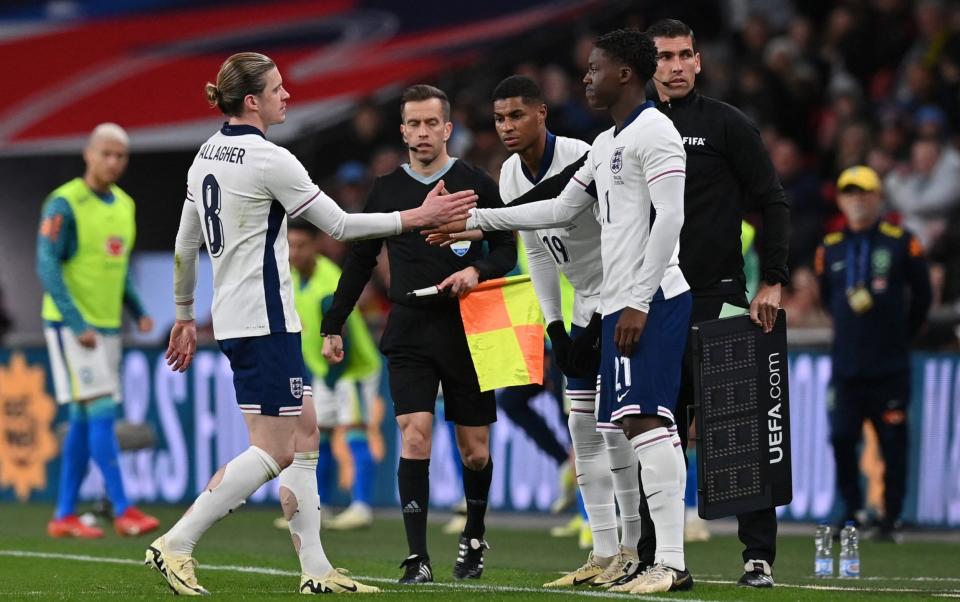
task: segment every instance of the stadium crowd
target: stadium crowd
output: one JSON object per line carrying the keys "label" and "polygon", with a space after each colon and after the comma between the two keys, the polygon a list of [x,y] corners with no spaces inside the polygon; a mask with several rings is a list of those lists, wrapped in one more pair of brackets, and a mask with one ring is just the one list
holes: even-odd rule
{"label": "stadium crowd", "polygon": [[[704,95],[723,100],[738,108],[756,124],[790,205],[789,283],[783,288],[782,306],[792,331],[818,331],[823,338],[810,340],[826,344],[831,332],[852,333],[851,324],[859,329],[856,333],[879,331],[875,322],[890,326],[883,335],[888,338],[874,337],[876,345],[864,345],[865,338],[850,334],[841,354],[834,344],[834,387],[845,377],[848,381],[846,395],[831,401],[832,440],[838,467],[838,484],[846,504],[844,519],[860,520],[866,513],[854,514],[860,508],[860,490],[855,487],[859,467],[854,464],[865,415],[860,412],[859,405],[868,406],[889,393],[889,386],[875,387],[876,399],[861,392],[864,379],[886,385],[889,382],[876,380],[879,377],[859,365],[844,372],[838,368],[859,363],[869,368],[888,367],[871,354],[906,358],[906,343],[904,349],[893,349],[912,336],[923,319],[929,299],[924,256],[929,260],[932,303],[926,327],[911,344],[926,349],[955,350],[960,348],[960,5],[935,0],[850,0],[845,2],[807,2],[806,4],[790,0],[773,1],[728,0],[713,4],[698,17],[689,19],[693,29],[697,31],[696,50],[702,55],[703,73],[698,62],[696,89]],[[453,124],[452,138],[445,142],[444,153],[483,168],[496,180],[510,154],[495,129],[491,113],[491,92],[495,83],[512,74],[527,76],[541,86],[531,98],[539,101],[541,89],[544,103],[548,109],[547,127],[554,134],[589,141],[611,126],[609,115],[592,111],[584,96],[582,74],[596,71],[595,59],[588,59],[597,44],[597,35],[607,30],[611,22],[590,21],[572,34],[546,36],[536,50],[518,59],[516,56],[506,56],[504,47],[490,50],[498,58],[460,74],[442,74],[439,82],[452,102],[447,105],[444,93],[429,86],[425,97],[405,98],[399,103],[397,98],[378,96],[365,99],[351,113],[350,119],[289,145],[297,158],[286,152],[290,164],[297,166],[296,175],[316,180],[321,190],[327,192],[332,199],[322,198],[329,202],[329,212],[335,211],[342,220],[355,219],[354,224],[373,215],[345,216],[333,205],[335,200],[350,215],[363,212],[370,199],[377,197],[374,181],[395,172],[405,183],[409,177],[396,168],[417,156],[418,148],[397,135],[397,106],[433,100],[446,113],[440,124],[447,124],[447,112]],[[489,460],[489,440],[479,436],[475,451],[486,445],[487,449],[474,458],[476,466],[465,460],[470,455],[462,448],[463,462],[460,478],[464,481],[464,510],[452,521],[454,532],[463,531],[454,576],[476,578],[483,572],[483,550],[489,548],[483,539],[483,514],[485,513],[493,464]],[[910,400],[908,370],[896,364],[888,372],[896,373],[897,380],[890,382],[903,386],[903,395],[897,398],[899,405],[891,406],[889,401],[882,416],[865,416],[873,420],[892,485],[887,484],[890,500],[885,500],[889,520],[880,529],[887,529],[889,535],[901,526],[898,521],[905,489],[907,443],[906,443],[906,404]],[[356,482],[372,482],[373,457],[366,441],[369,417],[350,416],[345,420],[311,430],[311,434],[296,433],[294,441],[298,443],[295,455],[287,445],[289,437],[280,437],[281,443],[289,448],[292,465],[304,474],[282,477],[288,492],[297,486],[313,500],[312,481],[314,472],[323,473],[324,452],[332,458],[332,445],[327,440],[340,426],[349,426],[354,436],[349,442],[350,452],[368,464],[364,480],[357,477]],[[165,568],[168,543],[196,586],[185,585],[193,593],[207,593],[195,583],[189,563],[197,538],[219,518],[223,508],[234,507],[235,499],[209,501],[211,493],[220,486],[219,482],[197,499],[201,509],[184,518],[167,534],[168,542],[159,537],[147,551],[147,560],[170,581]],[[868,290],[873,290],[881,300],[881,293],[887,292],[888,278],[892,288],[900,283],[897,268],[890,269],[891,257],[909,257],[914,288],[912,291],[913,305],[922,309],[912,312],[909,325],[901,331],[891,326],[893,321],[877,311],[866,315],[874,305]],[[72,444],[77,469],[65,468],[64,475],[73,470],[76,473],[61,478],[71,483],[68,489],[77,490],[83,477],[79,469],[86,469],[89,454],[84,447],[87,435],[79,435],[99,419],[102,429],[113,429],[112,421],[104,421],[104,414],[112,412],[115,402],[111,395],[92,396],[82,400],[71,398],[79,408],[94,398],[110,411],[101,413],[101,407],[90,404],[86,414],[78,415],[79,410],[71,410],[71,434],[65,443],[65,459]],[[377,360],[381,359],[373,347],[373,340],[379,340],[390,309],[389,292],[391,270],[385,247],[372,270],[374,272],[357,305],[374,334],[367,347]],[[419,449],[412,457],[410,450],[403,448],[406,455],[401,457],[400,490],[403,513],[418,514],[429,506],[429,498],[421,495],[420,489],[428,488],[429,441],[425,452]],[[401,584],[433,580],[425,545],[426,513],[416,519],[418,527],[424,533],[411,539],[411,527],[415,519],[404,517],[412,555],[401,565],[407,568]],[[342,591],[358,591],[351,580],[342,576],[324,557],[322,550],[315,558],[308,553],[301,554],[304,575],[300,590],[322,591],[321,582],[339,579]],[[317,241],[317,252],[339,265],[347,265],[344,273],[349,273],[352,263],[347,261],[348,255],[355,254],[359,245],[349,248],[349,243],[339,242],[329,235],[319,234],[315,240],[312,228],[297,222],[291,228],[292,237],[306,236],[304,245],[313,250],[312,244]],[[103,461],[97,456],[97,448],[91,452],[95,460],[113,467],[114,476],[107,475],[107,488],[110,491],[111,483],[121,494],[110,498],[121,519],[128,514],[115,459],[120,450],[112,448],[99,451]],[[191,227],[184,230],[193,237],[184,235],[192,241],[194,253],[202,243],[200,219],[206,224],[220,224],[219,205],[215,211],[204,204],[200,217],[188,206],[183,223]],[[745,573],[739,584],[756,587],[772,587],[771,565],[773,558],[755,562],[745,557]],[[300,531],[310,531],[313,535],[314,515],[308,519],[293,518],[299,502],[295,493],[293,498],[285,497],[283,528],[290,528],[299,554]],[[324,349],[323,370],[330,372],[326,381],[332,392],[339,374],[327,353],[331,339],[339,342],[339,332],[353,305],[342,310],[338,328],[317,330],[327,341],[319,343]],[[663,16],[655,11],[645,11],[643,15],[621,5],[613,24],[643,30]],[[265,474],[257,474],[235,492],[227,487],[224,495],[232,495],[243,502],[247,489],[253,490],[285,469],[280,462],[254,467]],[[583,522],[588,512],[585,499],[579,500],[583,517],[555,530],[555,535],[580,535],[582,548],[594,546],[590,525]],[[67,517],[77,520],[72,509],[77,494],[62,494],[55,520],[47,527],[51,536],[77,535],[77,531],[57,531],[55,524]],[[362,391],[362,386],[350,380],[344,387],[347,396],[377,397],[376,389],[379,383],[379,361],[369,380],[370,391]],[[186,313],[178,307],[176,332],[181,322],[189,322],[193,329],[193,289],[177,291],[177,305],[192,308]],[[40,234],[53,244],[60,234],[60,223],[64,216],[45,213]],[[552,445],[559,453],[551,454],[563,474],[570,472],[565,442],[556,437],[546,446],[537,439],[537,445],[544,449]],[[157,521],[132,509],[139,521],[134,527],[115,526],[121,534],[140,534],[155,529]],[[183,355],[185,362],[171,360],[168,349],[168,363],[174,364],[174,370],[185,371],[196,349],[196,332],[190,333],[194,338],[176,352]],[[861,212],[859,215],[854,205],[868,203],[880,195],[884,223],[878,223],[876,214]],[[232,120],[221,131],[224,136],[250,135],[251,131],[231,128],[251,127],[253,133],[266,137],[249,123],[234,123]],[[518,419],[508,410],[509,403],[500,396],[498,406],[521,429],[530,434],[538,425]],[[298,398],[311,392],[305,391],[303,378],[292,378],[283,382],[283,389],[289,385],[289,394]],[[311,253],[303,263],[306,266],[304,273],[295,275],[298,281],[309,282],[315,268],[322,266]],[[335,289],[312,292],[318,297],[303,302],[317,302],[328,319],[332,306],[325,305]],[[670,16],[686,17],[686,13],[695,13],[698,3],[681,1],[672,6]],[[361,524],[329,528],[355,528],[372,524],[368,491],[361,500],[366,513]],[[103,330],[100,334],[114,338],[119,351],[120,328],[112,322],[97,327]],[[445,221],[413,223],[408,229],[398,214],[395,235],[424,225],[443,225]],[[3,290],[0,290],[0,342],[11,325],[3,310]],[[214,337],[212,324],[200,324],[201,344],[210,344]],[[685,428],[678,435],[674,426],[672,436],[678,443],[664,442],[671,459],[681,438],[687,439]],[[776,524],[772,505],[767,510],[774,527],[760,529],[773,543],[776,539]],[[59,331],[48,331],[48,342],[54,351],[64,344]],[[557,507],[574,502],[575,480],[566,475],[570,499],[558,500]],[[753,226],[762,230],[771,221],[758,215],[746,215]],[[112,143],[122,144],[125,164],[128,145],[126,133],[113,134]],[[432,408],[436,397],[436,383],[426,386],[426,406]],[[766,576],[769,583],[744,582],[751,571]],[[687,508],[687,526],[706,528],[698,523],[693,508]],[[252,407],[241,400],[241,410],[261,418],[261,406]],[[659,96],[673,110],[685,97]],[[270,89],[279,100],[273,104],[280,106],[286,91],[278,84]],[[220,253],[215,248],[223,236],[222,228],[215,243],[211,240],[206,241],[212,257]],[[901,307],[878,302],[891,316],[902,314]],[[687,480],[684,475],[679,480],[681,490],[685,481],[690,494],[695,487],[696,475]],[[528,95],[511,92],[505,96],[495,96],[497,100],[520,98],[524,104]],[[448,417],[455,407],[451,387],[445,401]],[[690,32],[675,35],[661,31],[658,37],[673,40],[675,38],[687,39]],[[739,215],[733,221],[733,233],[726,239],[735,241],[740,230]],[[826,253],[833,253],[826,265],[832,266],[830,274],[824,274],[824,249],[833,245]],[[231,119],[244,117],[246,110],[226,111],[222,106],[220,108]],[[658,88],[650,80],[646,98],[658,98]],[[45,320],[68,323],[64,315],[44,314]],[[340,279],[340,269],[330,263],[331,283]],[[835,406],[842,406],[842,424],[850,427],[841,433]],[[594,557],[591,555],[587,564],[564,577],[572,577],[574,586],[580,573]],[[178,236],[177,269],[181,269],[181,255],[184,242]],[[403,468],[404,463],[423,464],[416,474]],[[558,382],[547,383],[555,397],[561,398]],[[132,293],[136,317],[149,320],[142,310],[135,310],[139,302]],[[403,263],[394,263],[394,286],[403,280],[396,276]],[[828,283],[846,278],[847,288],[832,287]],[[697,540],[710,536],[705,532],[692,536],[688,530],[687,540]],[[359,274],[355,292],[359,293],[367,273]],[[881,242],[872,238],[872,229],[878,229],[885,237]],[[478,426],[485,428],[487,422],[456,424],[475,429]],[[628,440],[640,440],[646,429],[628,435]],[[545,584],[546,587],[570,585],[562,579]],[[757,255],[757,249],[750,249],[750,244],[743,244],[743,253]],[[854,265],[854,243],[860,249],[860,261]],[[656,60],[659,65],[672,60],[664,57],[661,50]],[[283,416],[292,406],[277,409],[280,414],[270,414],[271,417]],[[841,247],[841,235],[828,233],[844,231],[848,239]],[[433,350],[439,337],[425,337]],[[139,326],[144,333],[152,330],[152,322]],[[633,91],[642,100],[642,81]],[[445,193],[439,185],[430,195],[438,196]],[[326,504],[321,483],[318,503]],[[508,234],[502,245],[514,250]],[[220,188],[215,178],[216,203],[219,203]],[[193,182],[195,191],[209,186],[206,178],[200,187]],[[519,400],[520,405],[529,405],[533,396]],[[268,123],[264,117],[263,126],[282,123],[282,118]],[[651,33],[648,41],[652,49],[657,33]],[[658,438],[635,445],[635,449],[657,441]],[[593,378],[590,378],[589,398],[593,399]],[[76,250],[71,250],[55,258],[60,261]],[[770,306],[775,316],[779,296]],[[905,237],[900,225],[917,238]],[[554,353],[555,368],[564,366]],[[468,436],[457,431],[457,444],[461,444],[461,438]],[[118,279],[115,285],[121,288],[129,284]],[[254,464],[256,453],[243,460]],[[96,133],[91,137],[91,147],[99,139]],[[445,171],[438,176],[452,179],[452,175]],[[418,202],[421,200],[420,190],[412,196]],[[108,205],[114,202],[112,192],[104,195],[109,197]],[[303,286],[297,285],[297,294],[304,295]],[[708,228],[716,228],[716,222],[705,222]],[[43,282],[49,294],[55,287]],[[685,570],[677,567],[675,573],[688,575]],[[411,484],[415,480],[418,488],[415,496]],[[79,338],[80,346],[94,348]],[[658,534],[670,534],[658,525]],[[274,64],[269,62],[269,73],[274,74]],[[309,205],[320,191],[300,207]],[[886,263],[877,269],[878,257]],[[109,440],[109,437],[92,437],[92,440]],[[396,198],[398,189],[391,188],[390,193]],[[868,354],[856,346],[870,347]],[[573,410],[593,415],[593,410]],[[215,479],[225,479],[226,469]],[[432,184],[410,175],[421,184]],[[275,334],[271,323],[266,334]],[[242,104],[250,95],[240,94]],[[271,354],[277,356],[291,356],[285,352]],[[299,168],[299,160],[305,165],[308,171]],[[421,245],[422,241],[414,236],[414,244]],[[453,312],[455,322],[459,320],[459,312]],[[685,450],[678,452],[682,464]],[[207,160],[202,151],[197,160]],[[501,197],[507,188],[501,182]],[[780,286],[768,280],[765,286]],[[425,424],[433,425],[433,414]],[[188,260],[183,265],[193,266],[195,262]],[[315,583],[314,576],[326,575]],[[220,92],[213,86],[213,98]],[[661,212],[661,224],[668,218]],[[313,448],[320,447],[321,454],[314,453]],[[490,407],[493,408],[493,394],[490,394]],[[403,442],[411,435],[404,431]],[[195,203],[187,192],[187,202]],[[394,320],[402,313],[394,310]],[[220,345],[229,358],[231,352]],[[307,416],[311,428],[314,417]],[[413,262],[420,269],[424,262]],[[574,450],[577,449],[571,426]],[[73,244],[62,241],[63,248]],[[621,558],[623,545],[617,547]],[[642,37],[633,30],[629,35]],[[151,519],[144,528],[143,519]],[[237,483],[241,478],[230,474]],[[853,484],[845,491],[844,483]],[[616,271],[604,268],[605,274]],[[188,281],[196,275],[190,271]],[[413,131],[414,125],[403,125]],[[119,175],[109,182],[111,187]],[[79,179],[73,183],[80,189]],[[460,231],[444,231],[448,235]],[[370,431],[377,432],[378,423]],[[733,200],[731,206],[740,210]],[[357,239],[363,238],[355,233],[352,236]],[[879,254],[870,255],[871,248]],[[435,154],[425,164],[437,158]],[[66,391],[68,385],[58,385]],[[590,433],[596,430],[595,421]],[[873,281],[866,280],[872,273]],[[404,307],[398,300],[397,308]],[[417,204],[412,212],[420,210]],[[228,340],[238,337],[220,337]],[[629,358],[629,352],[620,352]],[[418,407],[415,412],[425,413]],[[896,448],[897,455],[889,451]],[[582,458],[574,457],[578,464]],[[659,86],[665,83],[656,79]],[[41,263],[41,280],[44,273]],[[375,239],[379,249],[380,239]],[[260,290],[255,291],[259,300]],[[286,111],[284,105],[278,111]],[[71,204],[68,213],[74,211]],[[739,251],[733,253],[739,259]],[[359,407],[363,402],[354,402]],[[768,249],[776,248],[772,243]],[[294,211],[287,211],[293,217]]]}
{"label": "stadium crowd", "polygon": [[[689,21],[696,32],[704,67],[696,85],[703,94],[730,102],[746,113],[760,129],[791,206],[790,283],[783,300],[791,328],[822,328],[829,325],[813,274],[814,252],[826,233],[842,229],[845,221],[836,204],[836,179],[844,168],[868,164],[883,178],[884,218],[916,232],[930,260],[934,297],[930,326],[917,343],[926,348],[957,349],[955,326],[960,318],[960,157],[960,6],[934,0],[873,0],[857,2],[723,2],[709,28],[696,25],[711,18],[710,11]],[[500,71],[474,73],[469,81],[442,82],[451,95],[454,126],[449,153],[486,168],[495,179],[507,152],[495,134],[488,96],[496,81],[512,72],[531,76],[541,84],[549,111],[547,121],[551,133],[590,140],[609,125],[603,116],[592,112],[585,102],[581,80],[595,31],[585,29],[519,64],[504,64]],[[365,101],[351,118],[309,145],[313,157],[298,153],[322,186],[349,211],[361,211],[370,182],[405,161],[405,151],[396,132],[396,101]],[[376,294],[370,290],[362,306],[371,321],[381,314],[386,267],[382,261]],[[618,22],[643,29],[657,17],[628,12]],[[324,251],[341,260],[344,249],[328,238]],[[333,153],[342,160],[331,174],[329,158]],[[685,13],[685,2],[674,8],[675,13]]]}

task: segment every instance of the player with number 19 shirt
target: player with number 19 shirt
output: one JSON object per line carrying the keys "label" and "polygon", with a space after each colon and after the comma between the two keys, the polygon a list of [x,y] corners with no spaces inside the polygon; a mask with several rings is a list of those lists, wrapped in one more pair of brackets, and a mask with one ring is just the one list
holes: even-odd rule
{"label": "player with number 19 shirt", "polygon": [[[573,324],[585,326],[599,306],[599,295],[602,273],[596,269],[600,262],[600,248],[598,244],[600,228],[596,211],[585,211],[570,224],[562,227],[520,232],[527,253],[529,270],[547,323],[562,320],[558,279],[545,283],[542,275],[545,271],[555,273],[558,268],[575,288]],[[511,155],[502,165],[499,183],[501,197],[507,204],[529,191],[539,182],[555,175],[568,165],[577,161],[589,148],[589,144],[577,139],[558,136],[548,133],[541,172],[534,176],[525,168],[518,154]]]}
{"label": "player with number 19 shirt", "polygon": [[[644,87],[656,71],[656,48],[651,39],[637,30],[623,29],[606,34],[595,41],[584,78],[587,99],[592,108],[607,110],[617,125],[597,136],[585,161],[558,199],[502,209],[476,209],[466,224],[447,224],[452,229],[479,227],[484,230],[539,229],[566,224],[600,202],[603,281],[601,288],[602,332],[598,422],[620,423],[634,447],[658,536],[655,564],[622,590],[640,594],[690,589],[694,581],[685,566],[682,535],[683,525],[682,491],[687,478],[672,413],[679,387],[682,358],[690,315],[691,293],[678,264],[679,239],[684,217],[683,202],[686,156],[677,128],[645,98]],[[597,198],[590,194],[595,187]]]}

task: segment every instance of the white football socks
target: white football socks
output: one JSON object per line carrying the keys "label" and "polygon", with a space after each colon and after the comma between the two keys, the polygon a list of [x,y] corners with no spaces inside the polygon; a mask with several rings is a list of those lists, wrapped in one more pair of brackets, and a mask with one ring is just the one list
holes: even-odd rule
{"label": "white football socks", "polygon": [[211,489],[207,489],[199,495],[190,509],[184,515],[164,536],[164,547],[176,555],[191,556],[198,540],[214,523],[245,503],[246,499],[262,485],[279,474],[279,467],[274,459],[265,451],[255,446],[251,446],[225,465],[221,481]]}
{"label": "white football socks", "polygon": [[328,574],[333,568],[326,556],[320,540],[320,503],[317,488],[316,470],[319,452],[297,452],[291,465],[280,473],[280,496],[285,518],[287,518],[292,539],[300,560],[302,573],[314,577],[322,577]]}
{"label": "white football socks", "polygon": [[622,431],[607,431],[602,433],[607,450],[615,495],[620,514],[621,528],[621,544],[624,548],[636,550],[641,534],[641,521],[639,511],[640,496],[639,489],[639,480],[637,468],[637,458],[630,442]]}
{"label": "white football socks", "polygon": [[586,399],[579,403],[573,398],[568,423],[574,450],[577,478],[593,537],[593,554],[598,557],[612,557],[618,553],[619,547],[613,486],[608,457],[605,449],[606,445],[603,436],[596,431],[596,419],[593,413],[593,400],[591,397],[588,410]]}
{"label": "white football socks", "polygon": [[678,433],[676,424],[673,424],[668,427],[668,431],[671,435],[671,442],[674,448],[676,454],[678,465],[678,482],[681,498],[685,504],[685,500],[687,481],[687,471],[685,455]]}
{"label": "white football socks", "polygon": [[671,435],[665,427],[659,427],[645,432],[630,439],[641,468],[641,477],[651,517],[656,529],[656,562],[678,570],[685,570],[683,540],[683,517],[684,509],[680,484],[677,448],[674,447]]}

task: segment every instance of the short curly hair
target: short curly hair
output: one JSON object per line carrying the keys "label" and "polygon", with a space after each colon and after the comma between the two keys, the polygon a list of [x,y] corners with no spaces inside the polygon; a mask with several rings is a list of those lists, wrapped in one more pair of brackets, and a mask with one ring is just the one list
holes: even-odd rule
{"label": "short curly hair", "polygon": [[631,67],[643,86],[656,72],[657,62],[657,52],[653,41],[648,35],[636,28],[614,30],[602,35],[594,42],[594,46],[602,50],[610,57]]}
{"label": "short curly hair", "polygon": [[520,96],[525,104],[541,104],[544,102],[542,92],[540,87],[532,78],[522,75],[512,75],[501,81],[494,90],[492,96],[493,101],[501,100]]}

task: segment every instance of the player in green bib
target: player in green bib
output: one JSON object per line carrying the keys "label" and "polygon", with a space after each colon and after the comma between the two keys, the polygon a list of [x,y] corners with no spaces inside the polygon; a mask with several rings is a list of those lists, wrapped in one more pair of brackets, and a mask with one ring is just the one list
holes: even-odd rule
{"label": "player in green bib", "polygon": [[[345,511],[322,524],[324,528],[339,530],[355,529],[369,526],[373,519],[371,507],[376,464],[371,449],[370,434],[379,443],[379,422],[372,419],[383,412],[372,411],[380,401],[378,393],[382,360],[367,326],[358,310],[354,310],[349,316],[344,331],[345,361],[331,366],[322,355],[323,338],[321,334],[322,316],[331,303],[342,272],[334,262],[318,253],[317,229],[307,222],[291,222],[288,226],[288,237],[295,306],[302,324],[301,336],[304,361],[309,372],[313,377],[313,395],[321,437],[317,474],[321,504],[328,505],[332,496],[336,459],[346,464],[340,467],[341,485],[351,484],[351,503]],[[373,446],[382,450],[382,444]]]}
{"label": "player in green bib", "polygon": [[115,412],[120,393],[119,371],[121,356],[120,331],[124,306],[131,312],[141,333],[154,328],[133,286],[129,272],[129,259],[136,233],[134,200],[115,184],[128,164],[128,136],[119,125],[107,123],[95,128],[84,151],[86,170],[83,178],[75,178],[50,193],[43,206],[37,249],[38,272],[44,291],[42,313],[57,401],[69,405],[69,429],[63,447],[57,508],[47,530],[52,537],[103,537],[103,530],[82,524],[76,515],[77,496],[91,457],[100,469],[115,516],[114,527],[120,535],[139,535],[156,529],[160,522],[131,506],[125,494],[118,461],[119,451],[114,429]]}

